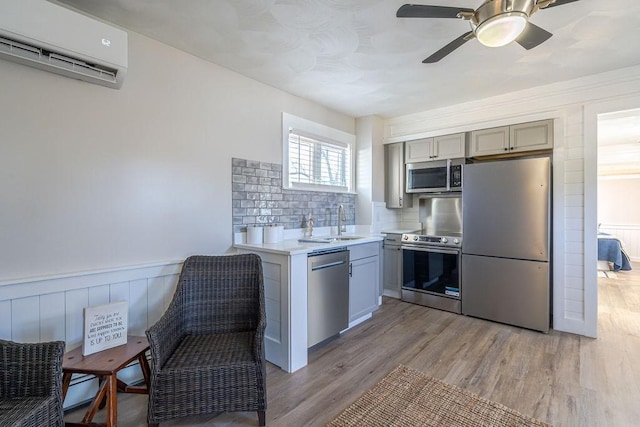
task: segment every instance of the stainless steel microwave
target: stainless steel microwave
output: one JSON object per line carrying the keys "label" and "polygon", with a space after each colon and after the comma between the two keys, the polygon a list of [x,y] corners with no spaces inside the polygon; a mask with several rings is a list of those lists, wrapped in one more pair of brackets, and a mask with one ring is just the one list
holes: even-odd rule
{"label": "stainless steel microwave", "polygon": [[464,159],[447,159],[443,160],[415,163],[410,163],[406,165],[406,193],[437,193],[457,191],[462,191],[462,179]]}

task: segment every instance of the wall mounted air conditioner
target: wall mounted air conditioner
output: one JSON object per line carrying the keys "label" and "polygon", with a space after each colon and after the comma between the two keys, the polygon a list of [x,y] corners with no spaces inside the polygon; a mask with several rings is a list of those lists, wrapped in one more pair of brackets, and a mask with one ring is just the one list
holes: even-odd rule
{"label": "wall mounted air conditioner", "polygon": [[60,6],[41,0],[0,0],[0,58],[59,74],[65,76],[117,89],[121,88],[127,69],[127,33],[119,29]]}

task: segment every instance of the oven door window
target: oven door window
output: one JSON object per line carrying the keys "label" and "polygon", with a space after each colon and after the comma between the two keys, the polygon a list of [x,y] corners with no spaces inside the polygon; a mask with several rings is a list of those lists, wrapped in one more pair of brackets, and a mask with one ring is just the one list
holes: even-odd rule
{"label": "oven door window", "polygon": [[406,289],[430,293],[455,298],[460,298],[459,263],[460,258],[459,253],[447,253],[422,249],[418,250],[403,248],[402,252],[403,256],[403,280],[402,287]]}
{"label": "oven door window", "polygon": [[446,167],[439,167],[415,169],[409,171],[410,176],[409,179],[411,189],[447,189],[447,168]]}

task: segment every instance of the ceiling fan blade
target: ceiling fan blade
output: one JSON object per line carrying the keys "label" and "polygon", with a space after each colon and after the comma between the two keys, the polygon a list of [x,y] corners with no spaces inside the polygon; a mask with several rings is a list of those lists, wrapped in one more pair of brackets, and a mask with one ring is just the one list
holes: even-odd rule
{"label": "ceiling fan blade", "polygon": [[535,25],[530,22],[528,22],[524,30],[520,36],[516,40],[516,42],[526,49],[529,50],[535,47],[549,39],[553,34]]}
{"label": "ceiling fan blade", "polygon": [[409,4],[405,4],[399,8],[396,14],[396,17],[405,18],[459,18],[458,14],[462,13],[472,13],[476,12],[472,9],[452,7]]}
{"label": "ceiling fan blade", "polygon": [[457,38],[421,62],[426,63],[434,63],[439,61],[446,56],[461,46],[469,40],[475,37],[472,31],[470,31]]}
{"label": "ceiling fan blade", "polygon": [[570,3],[575,2],[580,0],[556,0],[555,2],[551,3],[547,6],[544,9],[552,7],[559,6]]}

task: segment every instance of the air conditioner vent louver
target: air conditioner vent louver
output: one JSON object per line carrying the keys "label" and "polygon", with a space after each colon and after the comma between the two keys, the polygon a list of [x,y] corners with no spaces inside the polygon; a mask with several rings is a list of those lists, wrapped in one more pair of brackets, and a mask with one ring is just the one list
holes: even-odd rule
{"label": "air conditioner vent louver", "polygon": [[15,61],[19,60],[32,62],[79,74],[104,81],[112,84],[116,83],[117,70],[92,65],[80,60],[56,53],[46,51],[37,47],[27,45],[4,37],[0,37],[0,54],[12,56]]}
{"label": "air conditioner vent louver", "polygon": [[61,55],[50,53],[49,58],[49,63],[54,66],[57,66],[71,70],[77,73],[115,83],[116,81],[116,71],[91,65],[81,61]]}
{"label": "air conditioner vent louver", "polygon": [[14,54],[21,57],[34,60],[39,60],[40,54],[40,49],[23,44],[15,41],[0,37],[0,50],[8,54]]}
{"label": "air conditioner vent louver", "polygon": [[0,0],[0,59],[14,62],[71,78],[115,89],[120,89],[127,74],[128,54],[128,37],[126,32],[109,24],[45,0]]}

